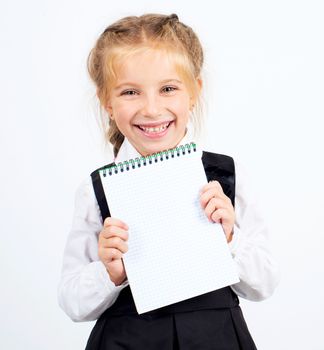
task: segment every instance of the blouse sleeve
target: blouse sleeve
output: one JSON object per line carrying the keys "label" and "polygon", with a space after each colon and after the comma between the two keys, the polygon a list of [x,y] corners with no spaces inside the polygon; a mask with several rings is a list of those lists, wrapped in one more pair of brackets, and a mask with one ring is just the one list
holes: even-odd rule
{"label": "blouse sleeve", "polygon": [[259,209],[256,199],[251,190],[248,184],[248,178],[245,170],[240,163],[235,162],[236,182],[235,211],[236,218],[234,228],[233,238],[229,245],[230,251],[237,266],[240,282],[231,286],[235,293],[248,300],[257,301],[263,300],[271,296],[279,282],[279,271],[278,266],[270,250],[269,243],[268,231]]}
{"label": "blouse sleeve", "polygon": [[72,320],[77,322],[95,320],[108,308],[114,303],[122,289],[129,284],[127,280],[121,285],[117,286],[111,281],[104,265],[100,260],[98,256],[98,237],[103,225],[99,207],[94,192],[91,180],[91,176],[81,183],[76,192],[75,196],[74,215],[71,229],[69,233],[63,255],[63,261],[60,279],[57,292],[59,305]]}

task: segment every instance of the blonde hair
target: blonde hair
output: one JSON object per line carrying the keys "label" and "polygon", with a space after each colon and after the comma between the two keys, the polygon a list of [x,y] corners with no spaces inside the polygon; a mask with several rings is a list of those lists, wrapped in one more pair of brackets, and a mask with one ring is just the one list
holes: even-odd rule
{"label": "blonde hair", "polygon": [[132,55],[150,50],[163,50],[168,54],[175,64],[176,71],[183,80],[194,103],[194,108],[191,114],[191,119],[195,128],[195,132],[200,132],[203,118],[201,97],[197,79],[201,77],[201,73],[203,62],[203,51],[199,39],[191,28],[180,22],[176,14],[167,15],[157,14],[145,14],[139,17],[135,16],[125,17],[107,27],[98,39],[89,54],[87,61],[88,72],[96,87],[100,105],[100,112],[105,140],[113,144],[114,155],[116,156],[124,138],[113,119],[107,117],[105,106],[112,88],[116,82],[118,69],[121,63]]}

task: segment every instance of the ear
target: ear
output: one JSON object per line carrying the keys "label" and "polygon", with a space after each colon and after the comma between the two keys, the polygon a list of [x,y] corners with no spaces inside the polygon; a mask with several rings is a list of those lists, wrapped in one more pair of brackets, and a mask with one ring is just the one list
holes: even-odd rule
{"label": "ear", "polygon": [[[199,92],[200,95],[202,88],[202,80],[199,76],[196,80],[197,81],[197,85]],[[196,102],[197,102],[195,98],[192,96],[190,96],[190,110],[192,110],[193,109]]]}
{"label": "ear", "polygon": [[201,77],[198,77],[197,80],[198,90],[199,88],[199,92],[200,94],[202,89],[203,83]]}
{"label": "ear", "polygon": [[106,106],[106,108],[105,108],[108,113],[110,118],[113,119],[113,117],[112,108],[110,106]]}
{"label": "ear", "polygon": [[[108,100],[103,107],[104,107],[104,108],[107,112],[108,113],[110,118],[113,119],[112,116],[112,108],[110,100]],[[101,102],[101,99],[99,95],[99,91],[97,88],[96,93],[96,94],[100,102]]]}
{"label": "ear", "polygon": [[112,107],[109,101],[106,103],[105,110],[108,112],[110,119],[114,120],[112,119],[114,119],[113,116],[113,112]]}

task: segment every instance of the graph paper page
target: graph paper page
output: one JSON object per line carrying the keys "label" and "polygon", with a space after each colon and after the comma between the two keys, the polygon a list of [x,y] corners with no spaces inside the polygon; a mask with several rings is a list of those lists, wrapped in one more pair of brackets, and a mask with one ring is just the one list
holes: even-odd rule
{"label": "graph paper page", "polygon": [[199,191],[207,181],[201,158],[201,151],[197,151],[167,159],[116,174],[104,176],[100,174],[111,215],[125,222],[129,227],[128,251],[123,256],[127,276],[138,313],[143,313],[190,298],[239,282],[236,268],[231,256],[221,224],[209,222],[199,202]]}

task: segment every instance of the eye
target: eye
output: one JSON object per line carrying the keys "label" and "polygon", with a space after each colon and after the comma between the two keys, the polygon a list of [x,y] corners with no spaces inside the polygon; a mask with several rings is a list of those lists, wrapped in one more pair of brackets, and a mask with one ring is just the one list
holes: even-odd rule
{"label": "eye", "polygon": [[166,86],[162,88],[162,91],[166,92],[169,93],[167,92],[172,92],[176,90],[177,90],[177,88],[172,86]]}
{"label": "eye", "polygon": [[136,94],[136,91],[134,90],[128,90],[124,91],[120,94],[123,95],[132,96]]}

